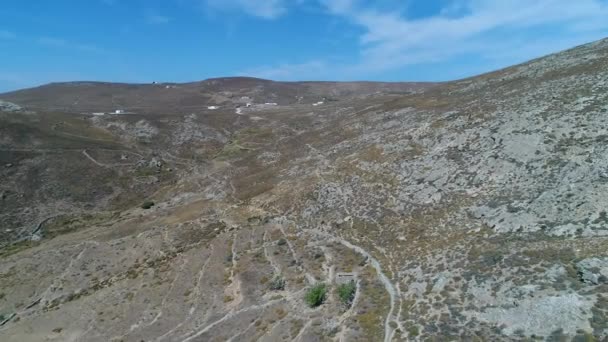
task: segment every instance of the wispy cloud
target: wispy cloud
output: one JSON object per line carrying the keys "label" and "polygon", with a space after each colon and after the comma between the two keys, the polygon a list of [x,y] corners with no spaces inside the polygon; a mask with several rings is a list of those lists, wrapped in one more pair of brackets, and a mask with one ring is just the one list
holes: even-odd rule
{"label": "wispy cloud", "polygon": [[[357,77],[399,69],[419,64],[444,63],[463,56],[473,56],[487,61],[487,65],[494,67],[497,59],[508,63],[518,62],[603,37],[608,34],[608,2],[604,0],[515,0],[507,1],[485,0],[457,0],[447,1],[444,7],[434,15],[412,19],[399,3],[395,2],[392,10],[386,4],[391,2],[384,0],[382,8],[360,0],[318,0],[330,15],[336,16],[362,29],[357,60],[348,65],[341,64],[337,65],[323,64],[334,74]],[[305,78],[309,73],[305,67],[308,63],[291,65],[285,64],[251,69],[265,75],[283,75],[287,78]],[[318,70],[320,56],[311,65],[313,71]],[[478,65],[479,70],[483,70],[483,65]]]}
{"label": "wispy cloud", "polygon": [[330,67],[327,62],[317,60],[319,61],[313,61],[297,64],[290,64],[286,63],[275,66],[265,66],[242,71],[237,74],[241,75],[245,75],[268,79],[279,80],[286,80],[295,79],[304,75],[306,75],[307,79],[319,79],[324,77],[328,72]]}
{"label": "wispy cloud", "polygon": [[41,37],[37,39],[37,43],[40,45],[54,48],[58,48],[69,49],[84,52],[101,54],[108,52],[104,49],[95,45],[78,43],[71,42],[65,39],[52,37]]}
{"label": "wispy cloud", "polygon": [[154,24],[156,25],[169,23],[172,19],[170,17],[162,15],[155,13],[147,13],[145,17],[146,22],[150,24]]}
{"label": "wispy cloud", "polygon": [[0,39],[8,40],[17,38],[16,37],[16,36],[13,32],[5,30],[0,30]]}
{"label": "wispy cloud", "polygon": [[267,19],[275,19],[287,12],[287,1],[283,0],[205,0],[207,6],[215,10],[230,11],[239,11],[257,17]]}
{"label": "wispy cloud", "polygon": [[[359,8],[350,0],[329,1],[323,0],[328,9],[334,14],[345,17],[353,23],[364,28],[366,32],[361,37],[363,63],[362,67],[384,69],[433,60],[443,60],[460,54],[471,53],[487,55],[493,52],[496,47],[517,48],[522,44],[531,44],[536,40],[547,42],[570,38],[573,30],[585,30],[583,25],[590,21],[596,22],[595,30],[608,29],[608,3],[598,0],[539,0],[535,1],[523,0],[502,1],[486,0],[462,0],[453,2],[467,14],[456,17],[449,16],[447,10],[435,16],[416,20],[410,20],[396,13],[376,11],[372,8]],[[550,31],[544,34],[542,28],[552,27]],[[514,40],[509,37],[519,37]]]}

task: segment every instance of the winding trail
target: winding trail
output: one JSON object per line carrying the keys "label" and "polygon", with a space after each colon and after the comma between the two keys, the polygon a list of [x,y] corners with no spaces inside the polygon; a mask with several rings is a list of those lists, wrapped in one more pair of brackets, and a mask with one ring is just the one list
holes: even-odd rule
{"label": "winding trail", "polygon": [[371,254],[361,247],[355,245],[344,239],[322,231],[316,229],[308,230],[308,231],[314,234],[340,243],[346,247],[353,250],[367,258],[372,266],[377,272],[379,280],[382,282],[390,297],[390,308],[385,321],[385,327],[384,342],[389,342],[393,339],[395,331],[390,325],[390,322],[393,321],[396,299],[398,294],[394,284],[390,280],[384,273],[380,264]]}
{"label": "winding trail", "polygon": [[279,229],[285,240],[294,260],[298,266],[298,269],[302,272],[303,272],[308,282],[312,285],[316,284],[317,283],[317,279],[311,273],[307,271],[300,261],[290,240],[285,232],[283,226],[279,224],[271,225],[272,226],[274,226]]}
{"label": "winding trail", "polygon": [[279,299],[277,300],[271,301],[261,305],[255,305],[236,311],[231,311],[221,318],[210,324],[193,334],[183,339],[182,342],[187,342],[192,340],[202,335],[221,323],[226,321],[243,313],[255,310],[261,310],[276,304],[285,300],[283,299]]}
{"label": "winding trail", "polygon": [[281,274],[281,270],[279,266],[271,257],[269,253],[267,248],[268,244],[267,231],[265,231],[263,237],[263,248],[265,257],[273,268],[276,276]]}
{"label": "winding trail", "polygon": [[91,156],[90,156],[86,150],[82,150],[82,154],[98,166],[108,168],[115,167],[128,166],[132,166],[136,164],[137,163],[132,163],[112,164],[107,164],[99,162]]}
{"label": "winding trail", "polygon": [[312,325],[312,320],[308,320],[308,321],[300,330],[298,334],[293,340],[294,341],[301,341],[303,336],[304,336],[305,331],[311,327]]}
{"label": "winding trail", "polygon": [[201,285],[205,272],[210,261],[215,247],[212,246],[208,253],[206,260],[199,271],[197,275],[195,284],[192,288],[192,295],[196,300],[193,306],[189,310],[184,320],[173,327],[162,335],[157,338],[153,341],[158,342],[162,341],[166,338],[171,335],[185,324],[190,321],[193,315],[196,311],[200,305],[201,291]]}

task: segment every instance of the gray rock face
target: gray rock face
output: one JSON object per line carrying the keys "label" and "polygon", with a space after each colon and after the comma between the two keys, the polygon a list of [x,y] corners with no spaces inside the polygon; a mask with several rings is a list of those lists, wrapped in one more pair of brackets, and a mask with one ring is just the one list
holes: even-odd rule
{"label": "gray rock face", "polygon": [[0,100],[0,111],[11,112],[18,112],[23,110],[23,108],[17,104],[2,100]]}
{"label": "gray rock face", "polygon": [[608,258],[588,258],[590,259],[585,259],[577,263],[576,267],[580,277],[582,281],[588,284],[593,285],[608,284]]}
{"label": "gray rock face", "polygon": [[590,330],[591,327],[588,321],[590,317],[589,310],[594,305],[578,295],[568,295],[534,298],[527,299],[520,302],[507,308],[492,308],[487,310],[480,315],[480,319],[504,326],[503,332],[508,335],[515,335],[518,331],[541,336],[546,336],[551,334],[552,332],[560,330],[569,335],[575,335],[578,329]]}

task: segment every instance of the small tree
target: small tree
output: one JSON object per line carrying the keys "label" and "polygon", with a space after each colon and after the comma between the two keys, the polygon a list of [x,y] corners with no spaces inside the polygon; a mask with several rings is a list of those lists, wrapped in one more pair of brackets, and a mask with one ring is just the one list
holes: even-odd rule
{"label": "small tree", "polygon": [[280,291],[284,290],[285,286],[285,280],[280,276],[275,276],[272,281],[271,281],[269,286],[270,290],[275,291]]}
{"label": "small tree", "polygon": [[350,282],[343,284],[342,284],[337,288],[337,292],[341,302],[348,306],[350,306],[355,297],[356,291],[357,290],[355,281],[351,280]]}
{"label": "small tree", "polygon": [[305,296],[305,300],[308,305],[313,308],[320,306],[325,300],[327,290],[325,284],[319,283],[314,286],[308,290]]}
{"label": "small tree", "polygon": [[148,209],[152,208],[155,204],[153,201],[145,201],[141,206],[142,209]]}

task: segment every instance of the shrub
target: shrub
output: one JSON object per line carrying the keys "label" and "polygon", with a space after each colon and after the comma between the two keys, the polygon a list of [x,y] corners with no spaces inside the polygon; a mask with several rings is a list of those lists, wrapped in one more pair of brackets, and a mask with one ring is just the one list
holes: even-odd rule
{"label": "shrub", "polygon": [[286,245],[287,243],[287,242],[284,238],[280,238],[282,239],[279,239],[277,244],[280,246]]}
{"label": "shrub", "polygon": [[142,209],[148,209],[152,208],[155,204],[153,201],[145,201],[141,206]]}
{"label": "shrub", "polygon": [[275,276],[272,281],[271,281],[269,286],[270,290],[275,291],[279,291],[284,290],[285,286],[285,280],[280,276]]}
{"label": "shrub", "polygon": [[308,290],[305,296],[305,300],[308,305],[312,308],[318,307],[325,301],[326,293],[327,289],[325,284],[319,283]]}
{"label": "shrub", "polygon": [[337,288],[337,292],[341,302],[347,305],[350,305],[354,299],[357,290],[355,282],[351,280],[350,282],[341,285]]}

